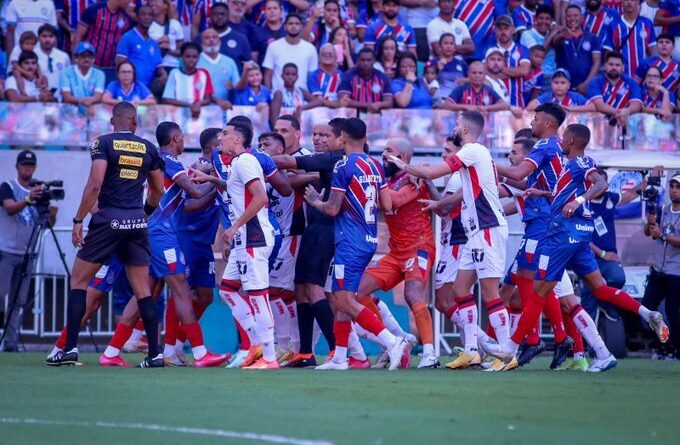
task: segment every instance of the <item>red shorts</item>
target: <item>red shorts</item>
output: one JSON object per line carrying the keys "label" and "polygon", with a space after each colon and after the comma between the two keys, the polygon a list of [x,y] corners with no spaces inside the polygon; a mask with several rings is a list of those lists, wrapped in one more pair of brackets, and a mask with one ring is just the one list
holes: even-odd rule
{"label": "red shorts", "polygon": [[427,248],[419,248],[409,252],[389,253],[379,260],[375,262],[371,262],[366,270],[375,280],[379,282],[382,290],[386,291],[393,288],[403,281],[418,281],[424,284],[428,282],[432,265],[435,257],[434,251]]}

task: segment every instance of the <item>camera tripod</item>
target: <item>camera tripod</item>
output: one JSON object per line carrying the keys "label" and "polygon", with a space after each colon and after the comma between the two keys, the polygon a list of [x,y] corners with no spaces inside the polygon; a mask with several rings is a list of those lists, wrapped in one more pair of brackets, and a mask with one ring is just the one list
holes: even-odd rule
{"label": "camera tripod", "polygon": [[[39,274],[35,274],[35,268],[40,252],[41,241],[46,230],[49,231],[56,247],[60,260],[66,275],[66,283],[70,283],[71,274],[65,258],[65,254],[59,242],[53,227],[49,220],[49,208],[41,206],[37,208],[37,219],[31,233],[28,244],[21,263],[20,270],[20,276],[16,286],[10,289],[10,294],[12,297],[11,307],[6,316],[6,320],[10,321],[14,311],[20,310],[31,305],[35,300],[35,292],[27,300],[22,309],[17,304],[17,300],[24,284],[28,279],[29,284],[31,279]],[[7,332],[7,327],[6,325],[0,338],[0,343],[3,341]],[[21,322],[17,328],[17,335],[20,340],[21,334]],[[90,335],[92,343],[95,345],[95,349],[98,349],[90,328]]]}

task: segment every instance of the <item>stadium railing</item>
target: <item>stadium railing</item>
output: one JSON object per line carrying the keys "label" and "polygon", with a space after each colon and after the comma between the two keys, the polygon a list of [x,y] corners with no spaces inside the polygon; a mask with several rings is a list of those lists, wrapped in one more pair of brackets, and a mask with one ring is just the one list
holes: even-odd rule
{"label": "stadium railing", "polygon": [[[98,135],[109,132],[111,107],[103,105],[87,108],[60,104],[24,104],[0,102],[0,146],[86,147]],[[425,155],[438,153],[455,126],[457,113],[443,110],[390,109],[379,114],[359,113],[353,109],[315,108],[301,112],[304,143],[311,146],[312,126],[335,117],[359,116],[366,121],[369,131],[369,145],[380,149],[390,137],[405,137],[413,143],[418,153]],[[586,124],[592,131],[591,149],[624,149],[666,151],[680,151],[680,115],[674,115],[670,122],[663,122],[652,115],[640,114],[631,116],[627,127],[611,126],[608,117],[598,113],[570,113],[567,122]],[[221,127],[234,115],[246,115],[252,119],[256,134],[269,130],[268,113],[248,106],[239,106],[226,111],[216,106],[204,106],[198,119],[191,118],[189,109],[166,105],[138,106],[138,134],[153,141],[157,123],[167,120],[179,123],[185,132],[185,144],[188,149],[198,149],[200,132],[207,127]],[[511,145],[515,131],[529,126],[534,113],[526,112],[518,118],[508,112],[496,112],[486,115],[486,128],[482,142],[501,156]],[[292,108],[282,113],[293,113]]]}

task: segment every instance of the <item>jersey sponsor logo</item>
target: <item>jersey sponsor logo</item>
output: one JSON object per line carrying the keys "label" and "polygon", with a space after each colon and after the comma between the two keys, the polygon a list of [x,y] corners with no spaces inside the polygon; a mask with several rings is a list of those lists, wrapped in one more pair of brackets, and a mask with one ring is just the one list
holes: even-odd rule
{"label": "jersey sponsor logo", "polygon": [[120,156],[119,161],[118,160],[119,165],[124,165],[128,166],[141,167],[143,162],[143,158],[130,156],[126,156],[122,155],[124,156]]}
{"label": "jersey sponsor logo", "polygon": [[113,149],[119,151],[123,151],[137,153],[146,153],[146,145],[140,142],[133,141],[119,140],[113,140]]}
{"label": "jersey sponsor logo", "polygon": [[365,238],[366,241],[370,243],[375,243],[376,245],[378,241],[377,237],[369,236],[371,235],[366,235]]}
{"label": "jersey sponsor logo", "polygon": [[137,170],[127,169],[121,169],[119,175],[120,178],[125,179],[132,180],[136,180],[138,177],[138,172]]}
{"label": "jersey sponsor logo", "polygon": [[575,226],[576,230],[586,232],[592,232],[594,231],[594,227],[593,226],[578,224],[578,222]]}

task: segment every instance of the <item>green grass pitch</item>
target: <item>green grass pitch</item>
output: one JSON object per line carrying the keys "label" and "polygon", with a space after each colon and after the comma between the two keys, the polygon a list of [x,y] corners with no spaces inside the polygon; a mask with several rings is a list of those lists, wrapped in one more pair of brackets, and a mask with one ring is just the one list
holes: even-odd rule
{"label": "green grass pitch", "polygon": [[[48,368],[42,364],[43,354],[0,354],[0,443],[6,445],[41,444],[253,444],[276,443],[299,444],[613,444],[680,444],[680,363],[635,359],[621,360],[617,369],[600,375],[547,371],[548,359],[542,357],[525,369],[507,373],[437,370],[321,372],[310,370],[253,371],[217,369],[115,369],[98,367],[95,354],[82,354],[83,367]],[[131,364],[140,361],[141,355],[126,355]]]}

